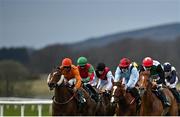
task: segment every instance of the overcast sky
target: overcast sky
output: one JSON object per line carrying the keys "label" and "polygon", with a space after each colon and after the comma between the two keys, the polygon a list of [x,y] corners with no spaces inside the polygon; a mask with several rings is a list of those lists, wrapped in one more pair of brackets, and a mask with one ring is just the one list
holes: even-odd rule
{"label": "overcast sky", "polygon": [[0,47],[12,47],[26,46],[30,47],[39,48],[43,47],[49,44],[62,43],[71,43],[81,41],[93,37],[98,37],[119,32],[122,32],[130,30],[138,29],[146,27],[175,22],[180,22],[180,0],[0,0]]}

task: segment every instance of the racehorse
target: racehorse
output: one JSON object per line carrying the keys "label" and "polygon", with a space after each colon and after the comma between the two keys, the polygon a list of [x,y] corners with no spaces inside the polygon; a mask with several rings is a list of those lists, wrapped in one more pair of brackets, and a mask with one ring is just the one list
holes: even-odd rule
{"label": "racehorse", "polygon": [[117,82],[113,83],[113,87],[111,101],[112,105],[116,105],[115,115],[116,114],[118,116],[128,116],[132,115],[133,116],[137,115],[136,110],[136,103],[135,98],[129,93],[131,92],[127,92],[124,87],[126,86],[122,83],[122,80],[119,81],[121,82]]}
{"label": "racehorse", "polygon": [[150,72],[148,71],[144,71],[140,73],[139,79],[138,83],[140,91],[140,94],[142,98],[142,101],[140,111],[140,116],[155,116],[166,115],[177,116],[178,114],[178,109],[176,101],[174,97],[170,91],[166,88],[163,89],[163,91],[167,97],[171,105],[169,108],[165,109],[163,109],[163,107],[162,103],[158,97],[157,97],[154,92],[153,94],[152,81],[153,80],[150,76]]}
{"label": "racehorse", "polygon": [[59,70],[56,70],[49,74],[48,79],[47,81],[51,91],[54,87],[55,88],[53,101],[52,108],[52,115],[55,116],[72,116],[76,115],[78,116],[82,116],[86,115],[91,116],[95,115],[95,110],[96,105],[95,101],[91,99],[86,91],[81,88],[78,90],[82,90],[83,93],[86,100],[86,102],[81,109],[79,109],[78,104],[76,93],[73,93],[72,88],[68,83],[65,83],[64,77],[60,74]]}

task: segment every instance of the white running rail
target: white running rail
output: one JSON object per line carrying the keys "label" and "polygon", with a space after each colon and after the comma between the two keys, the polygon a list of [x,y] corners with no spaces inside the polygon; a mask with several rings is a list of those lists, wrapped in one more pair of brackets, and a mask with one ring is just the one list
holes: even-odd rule
{"label": "white running rail", "polygon": [[21,117],[24,117],[25,106],[28,105],[37,105],[38,111],[38,116],[41,117],[42,115],[42,106],[46,104],[47,106],[47,104],[51,105],[49,107],[49,111],[51,111],[51,108],[52,100],[47,100],[41,99],[43,100],[39,99],[20,99],[20,98],[12,100],[13,98],[11,100],[9,99],[10,100],[6,99],[1,99],[0,97],[0,117],[3,117],[4,115],[4,106],[7,105],[20,105],[21,111]]}

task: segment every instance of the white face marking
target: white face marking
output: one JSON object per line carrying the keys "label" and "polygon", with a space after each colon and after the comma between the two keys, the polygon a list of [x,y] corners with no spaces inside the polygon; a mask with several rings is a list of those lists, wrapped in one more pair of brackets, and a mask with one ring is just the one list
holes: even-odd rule
{"label": "white face marking", "polygon": [[61,77],[59,81],[56,83],[59,85],[61,85],[64,79],[64,75],[61,75]]}
{"label": "white face marking", "polygon": [[113,91],[112,95],[114,95],[115,91],[117,88],[117,86],[113,86]]}
{"label": "white face marking", "polygon": [[[143,75],[142,78],[142,79],[144,83],[144,79],[145,79]],[[143,83],[141,83],[141,88],[143,85]]]}
{"label": "white face marking", "polygon": [[117,88],[117,86],[113,86],[113,90],[112,95],[110,102],[112,103],[116,100],[114,98],[114,94]]}
{"label": "white face marking", "polygon": [[47,83],[49,83],[50,79],[50,74],[49,74],[47,79]]}
{"label": "white face marking", "polygon": [[57,71],[53,73],[53,76],[58,73],[57,72]]}

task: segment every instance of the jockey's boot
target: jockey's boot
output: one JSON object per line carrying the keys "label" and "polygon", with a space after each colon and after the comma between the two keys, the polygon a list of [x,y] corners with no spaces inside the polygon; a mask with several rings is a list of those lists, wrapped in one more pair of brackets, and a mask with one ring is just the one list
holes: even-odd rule
{"label": "jockey's boot", "polygon": [[180,95],[176,88],[170,88],[171,91],[176,99],[179,104],[180,102]]}
{"label": "jockey's boot", "polygon": [[83,107],[86,102],[86,99],[85,99],[83,94],[81,90],[78,90],[77,95],[78,93],[78,106],[79,110],[82,110]]}
{"label": "jockey's boot", "polygon": [[164,108],[169,107],[170,107],[170,104],[162,90],[159,89],[158,91],[158,95],[163,104],[163,106]]}
{"label": "jockey's boot", "polygon": [[99,95],[98,94],[90,84],[87,84],[86,87],[88,88],[89,92],[90,95],[92,99],[94,99],[97,103],[99,100]]}
{"label": "jockey's boot", "polygon": [[84,103],[86,102],[86,99],[85,99],[83,94],[82,91],[78,90],[78,92],[79,102]]}

